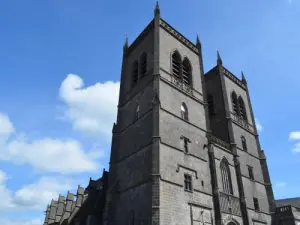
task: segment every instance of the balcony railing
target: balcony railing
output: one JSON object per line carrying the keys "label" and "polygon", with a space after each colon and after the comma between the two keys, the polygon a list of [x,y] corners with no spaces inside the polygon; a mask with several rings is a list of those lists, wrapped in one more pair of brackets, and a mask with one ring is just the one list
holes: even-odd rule
{"label": "balcony railing", "polygon": [[173,76],[172,79],[172,83],[179,88],[185,92],[191,95],[193,95],[193,88],[189,85],[186,84],[179,79]]}
{"label": "balcony railing", "polygon": [[215,143],[229,150],[230,148],[230,144],[212,135],[209,135],[210,140]]}
{"label": "balcony railing", "polygon": [[239,198],[232,195],[221,192],[220,193],[220,201],[221,211],[223,212],[230,213],[238,215],[241,215],[240,204]]}
{"label": "balcony railing", "polygon": [[246,129],[252,132],[254,132],[254,129],[252,125],[250,124],[240,116],[236,115],[238,114],[232,113],[231,112],[231,117],[233,120],[234,121]]}

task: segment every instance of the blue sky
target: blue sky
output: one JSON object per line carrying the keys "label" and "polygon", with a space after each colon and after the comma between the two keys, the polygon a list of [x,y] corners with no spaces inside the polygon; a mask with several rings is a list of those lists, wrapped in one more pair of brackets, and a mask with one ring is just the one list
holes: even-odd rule
{"label": "blue sky", "polygon": [[[78,184],[86,185],[90,177],[97,179],[102,173],[103,167],[108,168],[111,129],[116,115],[116,106],[123,44],[126,34],[131,43],[153,17],[154,0],[105,1],[101,0],[80,1],[74,0],[29,1],[3,0],[0,4],[0,188],[0,223],[4,225],[40,225],[47,202],[57,194],[76,189]],[[300,0],[256,0],[250,1],[228,0],[190,0],[184,3],[178,0],[160,0],[161,16],[183,34],[195,43],[197,33],[202,41],[205,72],[214,66],[216,61],[216,48],[220,51],[225,66],[239,77],[241,69],[247,78],[255,116],[261,126],[260,137],[261,144],[267,155],[269,168],[276,198],[300,196],[298,173],[300,162],[300,124],[298,119],[300,112],[299,97],[300,75],[296,68],[300,63],[299,51],[300,47]]]}

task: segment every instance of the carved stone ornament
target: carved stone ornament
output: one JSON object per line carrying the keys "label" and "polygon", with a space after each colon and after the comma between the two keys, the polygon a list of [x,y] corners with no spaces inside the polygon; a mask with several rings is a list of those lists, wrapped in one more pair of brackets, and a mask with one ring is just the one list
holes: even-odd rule
{"label": "carved stone ornament", "polygon": [[229,215],[225,217],[222,222],[223,222],[223,225],[234,224],[239,225],[239,223],[234,219],[232,215]]}

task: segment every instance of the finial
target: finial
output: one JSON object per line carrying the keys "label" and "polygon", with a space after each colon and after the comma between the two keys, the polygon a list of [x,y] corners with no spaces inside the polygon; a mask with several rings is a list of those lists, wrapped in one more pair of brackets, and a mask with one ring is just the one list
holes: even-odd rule
{"label": "finial", "polygon": [[222,65],[222,60],[218,50],[217,48],[217,63],[218,65]]}
{"label": "finial", "polygon": [[128,37],[126,33],[126,35],[125,42],[123,47],[123,51],[126,51],[128,48]]}
{"label": "finial", "polygon": [[247,81],[244,75],[243,71],[241,71],[242,81],[244,84],[247,84]]}
{"label": "finial", "polygon": [[197,33],[196,45],[198,48],[201,47],[201,43],[198,35]]}
{"label": "finial", "polygon": [[160,14],[160,9],[158,1],[156,1],[156,6],[155,7],[154,14],[156,15]]}

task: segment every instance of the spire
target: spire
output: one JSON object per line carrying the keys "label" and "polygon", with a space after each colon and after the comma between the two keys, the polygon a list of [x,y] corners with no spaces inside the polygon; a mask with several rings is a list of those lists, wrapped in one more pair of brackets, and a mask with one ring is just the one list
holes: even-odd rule
{"label": "spire", "polygon": [[128,38],[126,34],[125,42],[123,48],[124,53],[128,48]]}
{"label": "spire", "polygon": [[156,6],[155,7],[154,14],[155,16],[160,14],[160,9],[158,1],[156,1]]}
{"label": "spire", "polygon": [[218,50],[217,51],[217,63],[218,65],[222,65],[222,60]]}
{"label": "spire", "polygon": [[247,81],[244,75],[243,71],[241,71],[242,81],[244,84],[247,84]]}
{"label": "spire", "polygon": [[201,48],[201,43],[198,35],[197,33],[196,46],[197,48]]}

